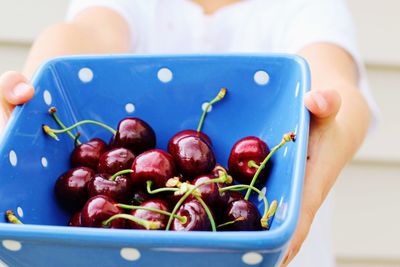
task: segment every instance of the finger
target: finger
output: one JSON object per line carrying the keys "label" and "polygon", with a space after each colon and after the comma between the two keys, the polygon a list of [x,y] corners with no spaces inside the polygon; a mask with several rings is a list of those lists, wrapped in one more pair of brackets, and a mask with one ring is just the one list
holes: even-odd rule
{"label": "finger", "polygon": [[341,98],[339,94],[336,90],[330,90],[318,91],[314,90],[309,92],[305,95],[304,102],[305,105],[312,115],[315,123],[325,123],[330,121],[334,119],[340,108],[341,104]]}
{"label": "finger", "polygon": [[9,71],[0,76],[0,91],[3,101],[9,104],[13,105],[17,105],[22,104],[26,102],[32,98],[34,93],[34,87],[29,83],[28,79],[21,74],[13,71]]}

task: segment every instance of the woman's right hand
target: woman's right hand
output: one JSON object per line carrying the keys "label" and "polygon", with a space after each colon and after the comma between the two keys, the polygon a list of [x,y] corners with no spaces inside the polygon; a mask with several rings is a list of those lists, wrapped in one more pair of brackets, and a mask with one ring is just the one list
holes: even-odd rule
{"label": "woman's right hand", "polygon": [[3,132],[10,115],[14,107],[18,105],[22,104],[28,101],[32,98],[34,93],[34,89],[27,78],[23,75],[17,72],[13,71],[9,71],[0,75],[0,134]]}

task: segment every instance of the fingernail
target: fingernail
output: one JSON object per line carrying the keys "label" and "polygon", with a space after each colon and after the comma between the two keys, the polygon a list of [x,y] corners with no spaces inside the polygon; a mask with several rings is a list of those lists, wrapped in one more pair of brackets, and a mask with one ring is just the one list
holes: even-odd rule
{"label": "fingernail", "polygon": [[322,94],[323,93],[318,92],[314,92],[313,96],[312,96],[315,103],[321,111],[325,111],[327,108],[327,102]]}
{"label": "fingernail", "polygon": [[12,89],[12,94],[15,99],[18,99],[25,96],[31,90],[31,86],[29,84],[22,82],[18,84]]}

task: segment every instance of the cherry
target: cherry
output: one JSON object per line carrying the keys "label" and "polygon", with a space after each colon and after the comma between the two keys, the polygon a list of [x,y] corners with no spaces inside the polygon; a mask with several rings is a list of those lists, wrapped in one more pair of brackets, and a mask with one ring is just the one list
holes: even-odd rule
{"label": "cherry", "polygon": [[182,222],[178,219],[174,218],[171,228],[172,230],[181,231],[207,231],[211,230],[211,224],[206,212],[200,202],[195,199],[191,199],[184,202],[182,206],[178,209],[177,214],[179,216],[186,217],[186,222]]}
{"label": "cherry", "polygon": [[114,148],[102,154],[99,160],[97,168],[98,172],[101,173],[114,174],[122,170],[129,169],[131,166],[135,157],[135,156],[129,149],[125,148]]}
{"label": "cherry", "polygon": [[156,138],[155,133],[151,126],[144,121],[138,118],[132,117],[128,117],[121,120],[118,125],[116,134],[113,137],[111,144],[112,147],[124,147],[129,149],[136,154],[139,154],[145,151],[155,148],[156,142]]}
{"label": "cherry", "polygon": [[171,155],[164,151],[159,149],[155,149],[144,152],[137,156],[133,162],[131,169],[132,169],[131,178],[134,185],[138,185],[145,186],[147,181],[152,181],[155,186],[160,188],[165,186],[168,179],[175,176],[176,172],[176,168],[173,159]]}
{"label": "cherry", "polygon": [[261,216],[258,210],[255,205],[251,202],[243,199],[239,199],[231,202],[226,209],[225,220],[226,221],[234,222],[223,227],[224,230],[237,231],[253,231],[262,229],[260,219],[261,221]]}
{"label": "cherry", "polygon": [[93,179],[90,180],[87,186],[89,198],[98,195],[105,195],[119,202],[123,202],[125,203],[129,201],[132,196],[132,183],[129,177],[125,175],[118,175],[122,172],[118,172],[117,175],[110,176],[112,175],[101,173],[103,174],[96,174]]}
{"label": "cherry", "polygon": [[91,180],[95,173],[92,169],[85,167],[78,167],[69,170],[60,176],[57,180],[55,186],[55,193],[57,198],[62,206],[66,209],[71,211],[75,211],[81,208],[85,203],[88,198],[87,189],[87,183]]}
{"label": "cherry", "polygon": [[83,166],[88,167],[94,170],[96,169],[99,161],[100,156],[107,151],[107,144],[102,140],[98,138],[94,138],[89,141],[81,144],[75,147],[75,148],[72,152],[70,157],[72,166],[77,167]]}
{"label": "cherry", "polygon": [[[266,158],[269,153],[269,149],[266,143],[259,138],[252,136],[248,136],[237,141],[232,148],[229,157],[228,162],[228,166],[229,172],[233,177],[237,181],[244,184],[250,184],[251,181],[258,169],[258,165]],[[266,178],[266,168],[264,168],[259,175],[259,181]]]}
{"label": "cherry", "polygon": [[226,192],[228,195],[227,205],[234,201],[244,199],[244,195],[241,192],[237,191],[226,191]]}
{"label": "cherry", "polygon": [[197,136],[201,138],[205,141],[211,146],[212,144],[211,139],[205,133],[196,131],[197,130],[192,130],[188,129],[190,130],[184,130],[177,133],[169,140],[168,145],[168,149],[169,151],[169,147],[172,146],[176,145],[179,140],[184,137],[193,136]]}
{"label": "cherry", "polygon": [[[169,216],[162,214],[158,212],[142,209],[133,209],[130,214],[135,217],[141,219],[143,219],[149,221],[158,222],[159,226],[158,230],[160,230],[165,229]],[[168,205],[164,200],[158,199],[154,199],[143,202],[140,206],[142,206],[140,207],[155,209],[168,212]],[[133,229],[146,229],[144,226],[133,221],[128,221],[128,226]]]}
{"label": "cherry", "polygon": [[107,196],[102,195],[98,195],[89,199],[84,206],[81,212],[81,216],[82,226],[89,227],[95,227],[102,228],[100,227],[119,228],[125,228],[125,220],[120,218],[111,221],[109,226],[104,225],[104,222],[112,216],[118,214],[122,214],[123,210],[117,206],[116,202]]}
{"label": "cherry", "polygon": [[[203,185],[200,185],[216,177],[212,176],[214,175],[202,175],[195,178],[191,183],[195,186],[199,186],[196,191],[201,195],[199,195],[205,202],[208,206],[212,207],[214,211],[225,203],[224,199],[227,195],[225,192],[220,194],[219,189],[222,184],[222,183],[207,183]],[[219,187],[217,184],[221,184]]]}
{"label": "cherry", "polygon": [[214,153],[207,141],[202,138],[198,136],[188,135],[190,136],[184,136],[170,143],[171,144],[168,148],[168,152],[172,155],[180,171],[185,178],[194,178],[199,175],[209,173],[214,167],[216,162]]}
{"label": "cherry", "polygon": [[70,219],[69,224],[68,222],[68,226],[70,226],[81,227],[82,225],[81,215],[81,211],[77,211],[79,212],[74,213]]}
{"label": "cherry", "polygon": [[150,198],[149,194],[148,194],[144,191],[140,189],[136,188],[135,187],[132,193],[132,196],[129,202],[129,204],[134,205],[139,205],[147,200],[151,199]]}

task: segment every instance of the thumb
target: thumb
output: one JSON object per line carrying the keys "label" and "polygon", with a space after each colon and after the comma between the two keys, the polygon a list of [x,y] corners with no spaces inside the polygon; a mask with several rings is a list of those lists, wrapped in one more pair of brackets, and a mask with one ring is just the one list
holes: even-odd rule
{"label": "thumb", "polygon": [[21,74],[17,72],[12,71],[8,71],[0,76],[0,94],[2,99],[5,104],[12,105],[17,105],[22,104],[26,102],[31,99],[34,93],[33,86],[29,82],[27,78]]}
{"label": "thumb", "polygon": [[310,111],[313,116],[314,123],[320,124],[324,124],[328,123],[335,118],[340,108],[341,104],[341,98],[339,94],[336,90],[330,90],[318,91],[314,90],[309,92],[305,95],[304,102],[306,108]]}

